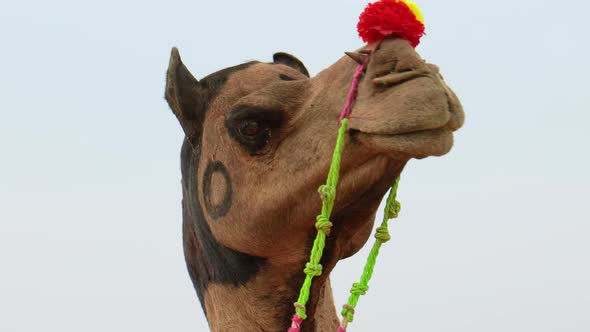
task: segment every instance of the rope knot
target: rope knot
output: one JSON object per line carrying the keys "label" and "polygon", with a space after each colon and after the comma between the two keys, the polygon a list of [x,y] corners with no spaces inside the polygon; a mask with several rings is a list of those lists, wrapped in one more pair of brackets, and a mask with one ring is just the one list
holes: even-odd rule
{"label": "rope knot", "polygon": [[353,322],[355,313],[355,308],[349,305],[350,304],[345,304],[344,306],[343,304],[343,309],[341,313],[344,318],[346,319],[346,323],[343,325],[347,325],[349,322]]}
{"label": "rope knot", "polygon": [[360,283],[354,283],[351,289],[351,294],[359,296],[364,295],[365,295],[369,288],[368,286]]}
{"label": "rope knot", "polygon": [[328,236],[330,235],[332,226],[333,226],[333,222],[332,224],[327,217],[323,215],[319,215],[316,219],[317,222],[316,222],[315,226],[318,231],[322,231],[323,232]]}
{"label": "rope knot", "polygon": [[393,219],[398,217],[399,213],[401,210],[401,204],[399,201],[395,200],[391,203],[393,204],[388,205],[387,210],[387,215],[388,219]]}
{"label": "rope knot", "polygon": [[304,268],[304,273],[313,277],[316,276],[321,276],[322,272],[322,265],[320,264],[314,264],[310,262],[308,264],[307,262],[305,269]]}
{"label": "rope knot", "polygon": [[384,226],[379,226],[381,227],[378,227],[375,234],[375,238],[383,243],[384,243],[388,242],[391,238],[388,228]]}
{"label": "rope knot", "polygon": [[295,302],[294,305],[296,312],[296,313],[293,317],[293,323],[300,325],[304,319],[305,320],[307,318],[305,306],[297,302]]}
{"label": "rope knot", "polygon": [[318,191],[320,195],[320,197],[323,202],[330,203],[334,202],[336,193],[335,188],[331,186],[327,185],[323,185],[318,188]]}

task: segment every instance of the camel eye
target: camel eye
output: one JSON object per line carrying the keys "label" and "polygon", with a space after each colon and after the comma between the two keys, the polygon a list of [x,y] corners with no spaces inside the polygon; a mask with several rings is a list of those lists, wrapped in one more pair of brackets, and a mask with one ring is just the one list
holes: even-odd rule
{"label": "camel eye", "polygon": [[250,150],[251,154],[256,154],[266,146],[271,137],[271,129],[268,123],[261,120],[245,119],[240,121],[230,128],[229,132],[238,142]]}
{"label": "camel eye", "polygon": [[282,122],[282,112],[241,105],[234,108],[226,117],[225,125],[231,137],[247,149],[254,155],[258,155],[264,153],[266,147],[271,140],[273,131],[278,130]]}
{"label": "camel eye", "polygon": [[239,127],[239,133],[243,136],[250,137],[254,137],[261,133],[263,131],[263,127],[261,125],[258,121],[248,120],[246,120],[241,123]]}

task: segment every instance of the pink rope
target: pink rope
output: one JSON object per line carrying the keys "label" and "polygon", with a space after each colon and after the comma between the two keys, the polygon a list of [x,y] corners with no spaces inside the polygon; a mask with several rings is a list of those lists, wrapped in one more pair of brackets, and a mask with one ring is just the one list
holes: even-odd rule
{"label": "pink rope", "polygon": [[349,90],[344,108],[339,119],[341,123],[343,119],[349,118],[352,111],[353,105],[356,99],[358,91],[358,87],[364,71],[368,63],[369,57],[362,63],[358,65],[354,74],[351,86]]}
{"label": "pink rope", "polygon": [[291,328],[288,329],[288,332],[300,332],[302,321],[303,323],[303,319],[297,314],[295,314],[292,318],[292,324]]}

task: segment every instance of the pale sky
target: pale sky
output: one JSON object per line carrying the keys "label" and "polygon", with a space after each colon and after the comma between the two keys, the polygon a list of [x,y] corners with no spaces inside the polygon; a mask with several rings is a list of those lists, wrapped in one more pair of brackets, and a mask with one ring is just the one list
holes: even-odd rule
{"label": "pale sky", "polygon": [[[313,76],[334,62],[345,52],[363,46],[355,31],[357,18],[367,2],[347,0],[253,1],[23,1],[0,3],[0,247],[0,331],[86,331],[207,331],[206,321],[186,271],[182,252],[179,154],[183,133],[163,98],[165,73],[171,46],[178,46],[189,69],[198,78],[225,67],[253,59],[269,61],[275,51],[288,51],[303,60]],[[511,1],[419,0],[426,18],[427,33],[418,49],[424,58],[439,65],[448,83],[461,98],[468,118],[464,128],[456,134],[456,146],[448,156],[409,162],[398,193],[404,209],[392,228],[392,241],[384,246],[368,295],[361,299],[351,331],[458,332],[570,332],[590,331],[590,173],[590,123],[588,2]],[[331,275],[338,308],[345,301],[350,284],[359,277],[367,249],[341,263]]]}

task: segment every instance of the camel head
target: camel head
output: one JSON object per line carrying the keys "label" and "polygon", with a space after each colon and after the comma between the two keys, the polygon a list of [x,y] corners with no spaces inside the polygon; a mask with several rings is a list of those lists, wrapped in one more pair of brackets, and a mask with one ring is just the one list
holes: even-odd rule
{"label": "camel head", "polygon": [[[210,285],[243,286],[272,270],[275,275],[268,282],[286,297],[286,315],[292,312],[288,306],[297,298],[295,293],[304,276],[302,271],[315,235],[314,223],[322,205],[317,190],[326,178],[339,125],[338,121],[357,62],[345,56],[311,79],[301,60],[285,53],[275,53],[272,62],[251,62],[224,69],[198,80],[184,66],[177,50],[173,49],[167,74],[166,99],[181,125],[186,136],[181,155],[183,186],[184,248],[189,271],[202,303]],[[355,253],[365,244],[371,232],[374,216],[382,198],[409,159],[443,155],[451,149],[454,132],[463,124],[463,111],[458,99],[443,80],[436,66],[425,62],[404,39],[387,39],[375,50],[359,88],[358,98],[350,119],[342,162],[340,182],[331,220],[334,224],[323,259],[324,278],[338,261]]]}

